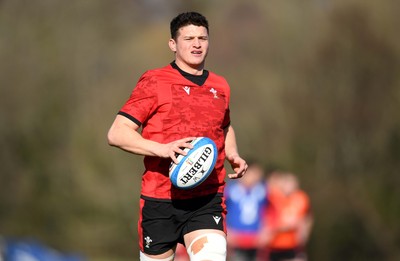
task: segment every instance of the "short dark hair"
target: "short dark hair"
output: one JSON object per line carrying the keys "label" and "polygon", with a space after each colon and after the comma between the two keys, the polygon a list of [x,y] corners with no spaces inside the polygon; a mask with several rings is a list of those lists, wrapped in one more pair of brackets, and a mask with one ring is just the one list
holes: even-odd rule
{"label": "short dark hair", "polygon": [[189,25],[202,26],[206,28],[207,29],[207,33],[209,32],[209,28],[207,19],[202,15],[200,13],[194,12],[186,12],[180,14],[173,19],[170,24],[171,38],[176,39],[177,33],[180,28]]}

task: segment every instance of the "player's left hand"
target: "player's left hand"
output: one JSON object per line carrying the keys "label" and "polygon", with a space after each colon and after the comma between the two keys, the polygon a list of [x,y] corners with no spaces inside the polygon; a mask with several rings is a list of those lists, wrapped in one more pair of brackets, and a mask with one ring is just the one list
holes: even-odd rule
{"label": "player's left hand", "polygon": [[243,159],[238,155],[234,155],[232,156],[228,156],[227,159],[231,165],[231,166],[235,173],[231,174],[227,174],[230,179],[235,179],[240,178],[244,175],[247,170],[248,166],[245,160]]}

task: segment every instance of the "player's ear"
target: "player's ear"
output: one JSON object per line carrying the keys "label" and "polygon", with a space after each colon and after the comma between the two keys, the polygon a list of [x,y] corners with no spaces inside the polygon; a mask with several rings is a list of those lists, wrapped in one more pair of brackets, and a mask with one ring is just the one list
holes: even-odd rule
{"label": "player's ear", "polygon": [[175,40],[171,38],[169,41],[169,48],[172,50],[170,51],[176,52],[176,44]]}

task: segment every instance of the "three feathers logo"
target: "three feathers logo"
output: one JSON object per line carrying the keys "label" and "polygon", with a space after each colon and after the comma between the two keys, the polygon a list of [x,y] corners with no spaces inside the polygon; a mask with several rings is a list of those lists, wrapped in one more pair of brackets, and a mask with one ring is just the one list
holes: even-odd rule
{"label": "three feathers logo", "polygon": [[217,92],[218,91],[213,88],[211,88],[210,91],[214,96],[215,99],[218,99]]}
{"label": "three feathers logo", "polygon": [[146,248],[150,248],[150,243],[151,245],[152,239],[148,236],[144,238],[145,242],[145,246]]}

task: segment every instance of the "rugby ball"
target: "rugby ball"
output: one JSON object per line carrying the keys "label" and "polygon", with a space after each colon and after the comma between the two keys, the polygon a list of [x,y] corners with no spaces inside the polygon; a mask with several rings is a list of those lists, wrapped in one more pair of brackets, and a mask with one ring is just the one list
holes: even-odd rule
{"label": "rugby ball", "polygon": [[186,148],[183,150],[187,152],[186,157],[180,154],[177,158],[179,163],[175,164],[173,161],[170,165],[169,172],[169,176],[172,183],[175,187],[182,189],[190,189],[195,187],[199,185],[206,180],[213,170],[217,159],[217,148],[213,140],[209,138],[205,137],[199,137],[190,142],[193,146],[193,149]]}

